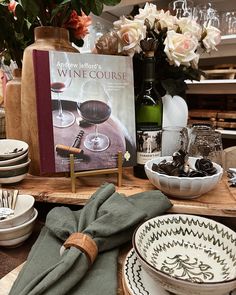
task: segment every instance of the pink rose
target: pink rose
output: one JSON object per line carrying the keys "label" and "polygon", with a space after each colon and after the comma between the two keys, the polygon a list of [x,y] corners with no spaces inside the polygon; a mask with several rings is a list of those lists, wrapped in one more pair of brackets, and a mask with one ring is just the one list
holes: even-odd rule
{"label": "pink rose", "polygon": [[167,36],[164,42],[165,47],[164,50],[168,58],[170,64],[174,64],[177,66],[184,65],[189,67],[191,62],[196,60],[198,56],[196,53],[196,50],[198,46],[198,40],[190,34],[187,33],[183,34],[177,33],[174,31],[167,31]]}
{"label": "pink rose", "polygon": [[132,21],[122,16],[120,20],[115,22],[114,24],[114,28],[118,36],[120,41],[120,45],[119,52],[122,52],[132,56],[135,52],[139,52],[140,50],[140,40],[144,39],[146,32],[146,26],[144,26],[143,22],[134,20]]}

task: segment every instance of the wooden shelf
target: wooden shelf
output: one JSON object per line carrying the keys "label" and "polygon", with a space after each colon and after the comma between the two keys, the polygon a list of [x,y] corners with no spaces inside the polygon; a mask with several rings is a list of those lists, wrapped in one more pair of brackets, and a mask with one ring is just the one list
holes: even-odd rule
{"label": "wooden shelf", "polygon": [[[84,205],[86,202],[102,183],[107,182],[111,182],[117,185],[117,178],[113,175],[91,176],[78,179],[77,188],[75,193],[71,193],[71,182],[70,178],[64,177],[40,177],[28,175],[21,183],[14,185],[8,185],[4,188],[13,189],[18,189],[21,194],[32,194],[38,202],[45,202],[80,205]],[[171,199],[173,206],[169,212],[219,216],[236,217],[236,189],[229,186],[229,185],[225,176],[215,189],[195,199],[188,200],[180,199]],[[134,177],[131,168],[123,168],[123,178],[121,187],[117,187],[117,191],[128,196],[144,191],[156,189],[148,180],[139,179]]]}
{"label": "wooden shelf", "polygon": [[188,86],[187,94],[236,94],[236,79],[232,80],[233,79],[220,79],[218,80],[212,80],[192,81],[186,81],[186,82]]}

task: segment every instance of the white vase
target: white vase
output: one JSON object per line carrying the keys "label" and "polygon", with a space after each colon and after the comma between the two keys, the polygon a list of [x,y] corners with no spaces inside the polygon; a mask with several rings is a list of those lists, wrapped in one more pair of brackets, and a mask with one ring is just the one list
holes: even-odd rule
{"label": "white vase", "polygon": [[163,107],[163,122],[162,124],[163,128],[168,127],[174,127],[176,126],[181,127],[185,127],[187,126],[188,116],[188,107],[186,101],[181,97],[176,95],[172,96],[168,94],[166,94],[166,95],[162,97]]}

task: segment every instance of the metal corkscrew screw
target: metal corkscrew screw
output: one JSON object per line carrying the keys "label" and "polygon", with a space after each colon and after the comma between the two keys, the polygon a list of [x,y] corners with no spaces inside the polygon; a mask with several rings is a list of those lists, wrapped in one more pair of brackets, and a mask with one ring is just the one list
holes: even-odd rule
{"label": "metal corkscrew screw", "polygon": [[72,147],[74,147],[78,148],[80,146],[81,140],[84,134],[84,132],[82,129],[75,138],[74,143],[73,141]]}

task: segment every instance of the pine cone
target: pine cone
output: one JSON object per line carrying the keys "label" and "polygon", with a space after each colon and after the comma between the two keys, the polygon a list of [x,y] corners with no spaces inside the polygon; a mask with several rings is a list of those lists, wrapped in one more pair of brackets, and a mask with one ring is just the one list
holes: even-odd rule
{"label": "pine cone", "polygon": [[117,55],[118,53],[118,37],[116,33],[114,32],[109,32],[100,37],[97,41],[95,45],[96,49],[98,54]]}

